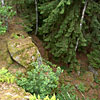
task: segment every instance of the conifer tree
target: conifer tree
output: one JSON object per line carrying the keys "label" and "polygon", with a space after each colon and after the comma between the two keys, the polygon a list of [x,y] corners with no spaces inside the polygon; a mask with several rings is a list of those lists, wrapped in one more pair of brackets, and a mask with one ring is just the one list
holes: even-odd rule
{"label": "conifer tree", "polygon": [[75,65],[77,62],[76,58],[76,54],[75,50],[77,39],[80,38],[80,42],[79,40],[81,46],[86,46],[85,41],[86,43],[85,37],[84,39],[83,34],[81,30],[80,29],[80,24],[82,9],[84,5],[81,0],[77,1],[78,0],[72,1],[74,0],[52,0],[51,2],[47,2],[40,5],[39,10],[40,8],[40,14],[44,15],[44,18],[43,23],[39,30],[40,34],[43,35],[43,38],[46,44],[46,48],[49,49],[53,56],[57,59],[59,59],[65,62],[66,63],[70,63],[71,67],[75,66]]}

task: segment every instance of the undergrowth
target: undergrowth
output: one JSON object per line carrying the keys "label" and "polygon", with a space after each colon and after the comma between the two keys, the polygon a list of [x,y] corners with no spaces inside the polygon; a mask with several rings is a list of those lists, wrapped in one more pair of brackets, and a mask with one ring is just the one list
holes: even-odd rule
{"label": "undergrowth", "polygon": [[9,73],[7,69],[3,68],[1,69],[0,70],[0,82],[8,82],[6,83],[10,84],[15,82],[15,78],[10,72]]}
{"label": "undergrowth", "polygon": [[18,74],[17,72],[17,79],[18,77],[17,82],[17,84],[23,88],[28,92],[33,93],[31,94],[35,93],[37,96],[38,94],[42,97],[40,98],[43,98],[47,95],[51,95],[55,93],[58,87],[58,84],[59,76],[62,71],[60,68],[61,67],[58,67],[56,72],[53,72],[51,67],[50,69],[50,66],[42,64],[40,67],[37,62],[30,64],[35,68],[33,69],[30,71],[29,71],[25,74],[20,73]]}

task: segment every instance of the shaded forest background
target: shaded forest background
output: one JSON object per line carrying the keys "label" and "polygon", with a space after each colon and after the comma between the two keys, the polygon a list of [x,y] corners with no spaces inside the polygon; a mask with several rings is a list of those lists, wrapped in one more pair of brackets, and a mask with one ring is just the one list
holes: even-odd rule
{"label": "shaded forest background", "polygon": [[[25,0],[10,0],[9,2],[5,2],[5,5],[13,6],[13,9],[16,9],[17,15],[23,18],[24,20],[24,25],[25,29],[28,33],[32,35],[33,34],[37,35],[43,42],[45,47],[56,63],[57,62],[62,62],[68,66],[69,67],[69,71],[72,71],[73,69],[77,70],[81,70],[80,69],[79,61],[77,59],[81,52],[82,53],[87,57],[88,57],[88,61],[89,65],[95,68],[100,68],[100,55],[99,57],[100,51],[100,1],[98,0],[72,0]],[[6,12],[4,19],[2,19],[3,21],[7,17],[7,13]],[[1,24],[4,25],[5,21]],[[8,10],[12,9],[8,7]],[[10,13],[10,15],[8,17],[12,15]],[[7,28],[3,29],[6,30],[6,29]]]}

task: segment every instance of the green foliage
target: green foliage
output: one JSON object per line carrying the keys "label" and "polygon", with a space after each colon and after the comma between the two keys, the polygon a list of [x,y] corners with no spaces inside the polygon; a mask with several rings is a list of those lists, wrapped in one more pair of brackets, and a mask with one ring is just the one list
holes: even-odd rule
{"label": "green foliage", "polygon": [[100,54],[99,56],[100,52],[100,46],[97,47],[99,48],[92,50],[94,51],[90,52],[91,53],[87,55],[88,57],[89,63],[92,67],[96,68],[100,68]]}
{"label": "green foliage", "polygon": [[57,97],[54,95],[50,98],[47,96],[43,99],[40,99],[40,95],[38,95],[38,99],[35,94],[32,96],[30,96],[29,100],[38,100],[36,99],[41,100],[60,100],[55,98]]}
{"label": "green foliage", "polygon": [[10,73],[9,73],[7,69],[3,68],[1,69],[0,70],[0,82],[7,82],[8,84],[16,82],[15,81],[15,77]]}
{"label": "green foliage", "polygon": [[87,16],[88,15],[85,20],[85,25],[84,23],[85,27],[84,25],[85,30],[84,28],[85,33],[89,33],[84,35],[87,36],[85,38],[87,39],[88,43],[88,44],[93,45],[91,46],[95,48],[99,43],[100,39],[100,2],[90,1],[88,4],[88,5],[86,12]]}
{"label": "green foliage", "polygon": [[39,94],[41,97],[42,98],[46,96],[47,95],[51,95],[56,92],[56,91],[58,84],[59,76],[61,72],[61,71],[60,67],[58,67],[56,72],[55,73],[51,70],[53,69],[49,67],[51,66],[44,65],[44,64],[40,66],[39,67],[38,63],[32,63],[32,66],[35,68],[33,69],[30,71],[29,70],[26,74],[26,77],[22,75],[23,76],[19,75],[20,76],[22,76],[17,79],[17,84],[22,87],[27,91],[31,93],[35,93],[37,95]]}
{"label": "green foliage", "polygon": [[57,94],[57,98],[59,98],[59,100],[79,100],[76,94],[75,93],[75,87],[70,84],[66,85],[67,86],[62,85],[62,87],[60,89],[61,92]]}
{"label": "green foliage", "polygon": [[[83,37],[82,33],[80,29],[81,8],[82,4],[81,1],[77,1],[73,2],[72,0],[57,0],[47,3],[41,4],[39,8],[40,10],[40,14],[44,15],[43,22],[42,26],[39,29],[40,35],[44,36],[43,37],[43,39],[46,45],[45,44],[46,49],[49,49],[51,54],[55,57],[55,59],[61,60],[66,63],[69,63],[71,68],[72,68],[77,64],[75,48],[76,44],[77,38],[80,38],[80,46],[86,46],[85,42],[87,41],[83,38]],[[53,7],[50,6],[54,5],[53,6]],[[47,6],[44,6],[45,5]]]}
{"label": "green foliage", "polygon": [[84,26],[85,30],[84,28],[85,33],[87,33],[89,34],[86,34],[86,38],[88,42],[87,42],[89,46],[90,50],[92,47],[92,52],[91,50],[90,54],[86,55],[88,56],[89,63],[92,67],[96,68],[100,68],[100,55],[99,57],[100,51],[100,2],[90,1],[88,5],[87,10],[86,12],[88,16],[86,17],[85,24],[85,28]]}
{"label": "green foliage", "polygon": [[0,4],[0,35],[4,34],[6,31],[8,26],[6,25],[7,23],[7,19],[10,18],[15,15],[15,13],[12,9],[12,7],[7,5],[3,6],[1,6],[1,1]]}

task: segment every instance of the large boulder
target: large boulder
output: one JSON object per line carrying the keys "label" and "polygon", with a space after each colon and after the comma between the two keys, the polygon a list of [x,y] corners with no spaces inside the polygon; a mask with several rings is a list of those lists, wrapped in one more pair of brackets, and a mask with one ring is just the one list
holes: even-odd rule
{"label": "large boulder", "polygon": [[31,37],[28,36],[28,35],[20,33],[13,33],[8,41],[7,45],[8,43],[8,49],[10,54],[13,59],[14,60],[18,63],[25,67],[25,68],[29,68],[31,63],[37,61],[39,61],[41,64],[42,61],[41,56],[38,49],[34,43],[32,41]]}

